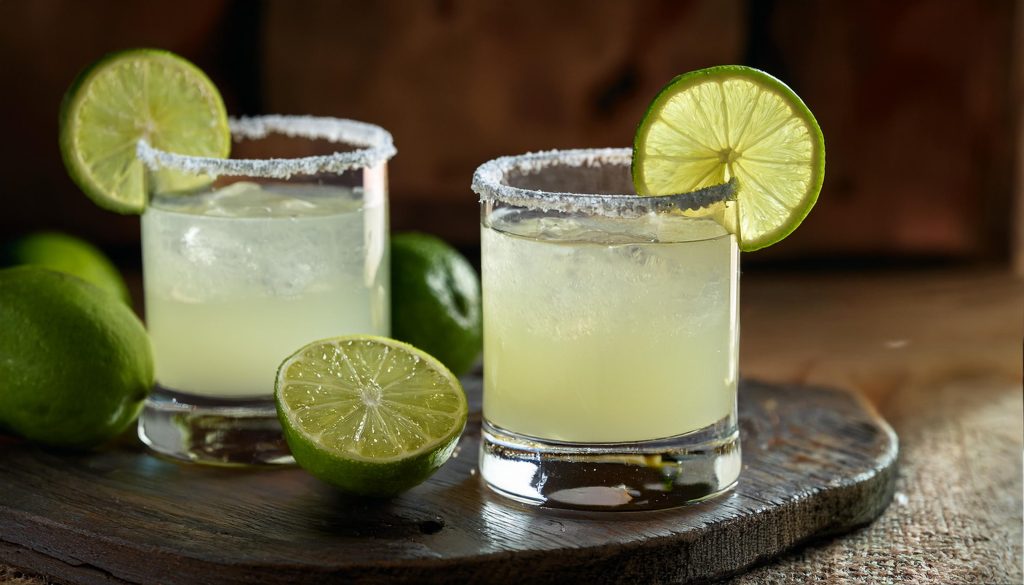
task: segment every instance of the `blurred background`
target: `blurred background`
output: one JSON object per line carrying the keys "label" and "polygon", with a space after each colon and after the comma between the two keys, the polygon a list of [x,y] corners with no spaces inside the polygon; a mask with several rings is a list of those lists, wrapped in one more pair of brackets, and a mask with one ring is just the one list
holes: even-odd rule
{"label": "blurred background", "polygon": [[38,229],[59,229],[93,241],[129,270],[140,266],[138,218],[105,213],[80,194],[64,172],[57,146],[57,113],[62,95],[79,70],[107,52],[138,46],[165,47],[199,64],[219,86],[231,114],[289,113],[340,116],[372,122],[391,130],[400,153],[391,163],[392,230],[416,229],[441,235],[477,260],[478,208],[469,184],[475,166],[495,156],[549,148],[629,146],[644,109],[660,87],[678,73],[715,64],[740,63],[765,69],[788,83],[808,103],[824,131],[828,153],[826,179],[818,205],[801,228],[781,244],[744,258],[745,266],[847,267],[1021,263],[1021,80],[1022,10],[1011,0],[818,1],[814,0],[652,0],[641,2],[583,0],[498,2],[473,0],[296,1],[188,0],[133,2],[58,0],[0,0],[0,129],[0,234],[5,240]]}

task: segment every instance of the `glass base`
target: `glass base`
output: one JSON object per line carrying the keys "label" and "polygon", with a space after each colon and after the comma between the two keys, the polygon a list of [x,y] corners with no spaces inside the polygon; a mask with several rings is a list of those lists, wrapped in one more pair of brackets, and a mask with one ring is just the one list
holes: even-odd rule
{"label": "glass base", "polygon": [[293,459],[283,436],[273,399],[237,399],[205,397],[171,391],[157,386],[147,401],[138,421],[138,434],[143,443],[159,454],[181,460],[214,465],[257,465],[294,464]]}
{"label": "glass base", "polygon": [[500,494],[521,502],[555,508],[628,511],[670,508],[703,500],[721,494],[736,484],[741,466],[738,428],[734,417],[730,416],[701,430],[658,440],[623,443],[576,443],[549,441],[517,434],[498,427],[485,420],[482,429],[480,464],[481,475],[490,488]]}

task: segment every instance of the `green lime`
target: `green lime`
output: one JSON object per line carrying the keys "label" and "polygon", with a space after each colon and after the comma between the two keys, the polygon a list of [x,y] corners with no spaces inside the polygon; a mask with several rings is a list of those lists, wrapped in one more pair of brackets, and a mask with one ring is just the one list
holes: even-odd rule
{"label": "green lime", "polygon": [[59,447],[85,448],[101,444],[122,432],[136,418],[154,382],[153,362],[148,337],[142,324],[128,307],[110,294],[78,278],[36,266],[20,266],[0,271],[0,425],[25,438]]}
{"label": "green lime", "polygon": [[127,287],[120,273],[111,261],[98,249],[87,241],[66,234],[55,232],[38,232],[19,238],[6,247],[3,261],[5,265],[17,265],[26,264],[35,265],[77,276],[111,293],[130,305],[131,301]]}
{"label": "green lime", "polygon": [[800,98],[782,82],[768,74],[748,67],[732,65],[703,69],[678,76],[659,92],[643,117],[634,139],[632,175],[638,195],[664,195],[688,192],[737,179],[736,200],[716,207],[716,218],[736,237],[742,250],[751,252],[782,240],[798,226],[816,202],[824,178],[825,158],[824,139],[816,120]]}
{"label": "green lime", "polygon": [[474,363],[482,350],[482,309],[479,277],[473,267],[459,252],[439,238],[427,234],[411,232],[393,235],[391,241],[391,278],[392,336],[420,348],[434,356],[458,375],[463,375]]}
{"label": "green lime", "polygon": [[[215,86],[203,72],[186,60],[170,52],[153,49],[135,49],[118,52],[104,57],[80,73],[64,97],[60,114],[60,146],[66,169],[73,180],[99,206],[119,213],[136,214],[143,212],[147,202],[146,171],[136,156],[137,141],[144,139],[156,148],[180,154],[226,158],[230,149],[230,133],[224,104]],[[208,179],[178,175],[166,170],[154,175],[163,190],[186,190]]]}
{"label": "green lime", "polygon": [[277,408],[287,442],[297,463],[312,474],[348,493],[377,497],[390,497],[423,482],[450,457],[467,420],[468,404],[458,379],[436,359],[424,352],[398,341],[374,336],[347,336],[313,342],[305,346],[284,361],[278,371],[275,390]]}

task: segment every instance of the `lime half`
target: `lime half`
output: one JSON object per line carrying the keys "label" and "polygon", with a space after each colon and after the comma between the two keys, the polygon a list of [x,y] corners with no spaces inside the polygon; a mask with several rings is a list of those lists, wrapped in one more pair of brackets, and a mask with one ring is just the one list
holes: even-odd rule
{"label": "lime half", "polygon": [[460,383],[437,359],[409,345],[389,339],[370,336],[349,336],[316,341],[305,346],[283,362],[278,371],[275,398],[285,437],[298,464],[317,477],[349,493],[377,497],[391,496],[423,482],[450,457],[467,420],[468,405]]}
{"label": "lime half", "polygon": [[638,195],[664,195],[688,192],[737,179],[736,200],[716,207],[714,214],[724,227],[736,236],[743,251],[757,250],[782,240],[798,226],[816,202],[824,176],[825,156],[824,139],[816,120],[801,99],[782,82],[768,74],[748,67],[731,65],[698,70],[676,77],[655,97],[639,126],[634,141],[632,176]]}
{"label": "lime half", "polygon": [[[137,143],[142,138],[155,148],[186,155],[226,158],[230,150],[230,132],[224,105],[217,89],[204,73],[185,59],[166,51],[151,49],[134,49],[108,55],[84,70],[73,83],[65,96],[60,112],[60,146],[65,165],[72,179],[97,205],[119,213],[136,214],[143,212],[147,200],[145,170],[136,156]],[[189,189],[192,183],[207,180],[173,175],[163,170],[160,184],[168,189]]]}

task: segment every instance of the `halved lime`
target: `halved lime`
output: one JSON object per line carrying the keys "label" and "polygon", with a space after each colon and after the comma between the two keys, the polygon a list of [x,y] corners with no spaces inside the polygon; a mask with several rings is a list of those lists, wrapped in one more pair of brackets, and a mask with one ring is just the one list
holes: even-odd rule
{"label": "halved lime", "polygon": [[277,409],[287,442],[298,464],[315,476],[349,493],[377,497],[391,496],[423,482],[450,457],[465,426],[468,410],[466,398],[458,379],[435,358],[411,346],[394,340],[372,336],[347,336],[316,341],[305,346],[284,361],[278,371],[275,389]]}
{"label": "halved lime", "polygon": [[634,140],[632,175],[638,195],[664,195],[688,192],[737,179],[736,200],[716,207],[716,217],[728,231],[736,235],[742,251],[757,250],[782,240],[798,226],[816,202],[824,176],[825,156],[824,139],[816,120],[801,99],[785,84],[765,72],[742,66],[731,65],[703,69],[678,76],[659,92],[642,119]]}
{"label": "halved lime", "polygon": [[[143,138],[156,148],[181,154],[225,158],[230,150],[230,133],[224,104],[215,86],[203,72],[186,60],[170,52],[153,49],[134,49],[108,55],[84,70],[65,95],[60,114],[60,146],[65,165],[72,179],[97,205],[119,213],[136,214],[143,212],[147,200],[145,170],[136,156],[137,142]],[[198,181],[194,178],[164,172],[160,182],[169,189],[186,190]]]}

